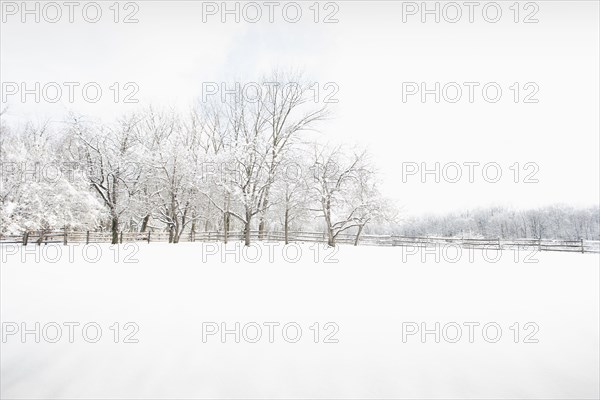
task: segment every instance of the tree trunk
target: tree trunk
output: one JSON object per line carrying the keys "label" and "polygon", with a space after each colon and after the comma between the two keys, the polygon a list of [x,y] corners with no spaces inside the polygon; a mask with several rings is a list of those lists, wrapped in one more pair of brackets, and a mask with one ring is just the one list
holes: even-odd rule
{"label": "tree trunk", "polygon": [[[207,216],[211,215],[210,210],[212,205],[211,204],[210,199],[207,199],[206,213],[207,217],[204,224],[204,231],[206,232],[210,230],[210,220]],[[218,227],[218,224],[217,225]]]}
{"label": "tree trunk", "polygon": [[333,247],[335,247],[335,239],[331,232],[328,232],[328,243],[327,241],[328,246]]}
{"label": "tree trunk", "polygon": [[284,219],[284,236],[285,244],[287,245],[289,242],[288,232],[289,230],[289,211],[286,207]]}
{"label": "tree trunk", "polygon": [[228,241],[229,223],[229,217],[228,212],[224,212],[223,215],[224,220],[223,221],[224,238],[224,242],[226,245]]}
{"label": "tree trunk", "polygon": [[357,246],[359,241],[359,237],[363,229],[364,225],[360,225],[358,228],[357,234],[355,239],[354,246]]}
{"label": "tree trunk", "polygon": [[266,227],[266,213],[269,202],[270,188],[270,184],[265,188],[265,192],[261,207],[260,219],[258,229],[258,234],[259,240],[263,240],[264,238]]}
{"label": "tree trunk", "polygon": [[245,246],[250,246],[251,241],[250,238],[250,221],[247,221],[245,224],[244,237]]}
{"label": "tree trunk", "polygon": [[186,208],[181,218],[181,223],[177,217],[176,217],[175,221],[176,221],[174,236],[174,242],[172,243],[179,243],[180,239],[183,234],[185,229],[187,210],[187,205]]}
{"label": "tree trunk", "polygon": [[260,240],[264,240],[265,226],[266,225],[264,216],[261,216],[261,217],[258,228],[259,232],[258,231],[259,239]]}
{"label": "tree trunk", "polygon": [[327,230],[328,240],[327,244],[331,247],[335,247],[335,237],[333,233],[333,230],[331,220],[331,203],[329,197],[326,202],[326,205],[324,209],[324,214]]}
{"label": "tree trunk", "polygon": [[330,224],[328,222],[327,227],[327,233],[328,239],[327,243],[330,247],[334,247],[335,245],[335,237],[333,233],[333,231]]}
{"label": "tree trunk", "polygon": [[118,244],[119,242],[119,230],[118,232],[119,224],[119,220],[117,215],[113,213],[111,220],[111,227],[112,237],[111,244]]}
{"label": "tree trunk", "polygon": [[228,241],[228,236],[230,225],[230,217],[229,213],[230,199],[229,194],[226,195],[223,217],[224,242],[226,244]]}
{"label": "tree trunk", "polygon": [[258,236],[259,240],[263,240],[264,238],[266,227],[266,217],[265,219],[266,208],[268,204],[268,200],[266,196],[263,200],[262,205],[262,210],[263,210],[260,214],[260,218],[258,228]]}
{"label": "tree trunk", "polygon": [[251,242],[250,237],[251,220],[251,216],[250,212],[246,212],[246,219],[244,233],[244,238],[245,246],[249,246]]}
{"label": "tree trunk", "polygon": [[140,232],[143,233],[146,231],[150,216],[149,214],[145,216],[142,222],[142,224]]}

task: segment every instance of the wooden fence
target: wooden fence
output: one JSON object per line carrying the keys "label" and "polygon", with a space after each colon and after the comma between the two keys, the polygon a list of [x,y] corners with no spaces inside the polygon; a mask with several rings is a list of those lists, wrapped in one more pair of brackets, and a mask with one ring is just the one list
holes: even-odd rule
{"label": "wooden fence", "polygon": [[[554,251],[588,253],[600,253],[600,241],[592,240],[512,239],[488,238],[419,237],[392,235],[369,235],[365,234],[360,236],[359,245],[428,247],[441,246],[459,246],[463,248],[486,249],[536,249],[540,251]],[[22,235],[0,235],[0,244],[40,244],[59,243],[65,244],[72,243],[112,243],[112,232],[82,231],[61,231],[36,231],[26,232]],[[119,237],[120,243],[143,242],[169,242],[169,234],[165,232],[120,232]],[[188,232],[180,237],[179,242],[207,242],[224,241],[224,233],[219,231]],[[326,243],[327,239],[325,232],[289,231],[288,236],[289,242],[303,242]],[[260,239],[258,231],[251,231],[251,241],[285,241],[285,235],[283,231],[266,232]],[[336,239],[336,243],[354,245],[356,237],[352,234],[339,234]],[[244,241],[244,233],[239,231],[228,232],[228,241]]]}

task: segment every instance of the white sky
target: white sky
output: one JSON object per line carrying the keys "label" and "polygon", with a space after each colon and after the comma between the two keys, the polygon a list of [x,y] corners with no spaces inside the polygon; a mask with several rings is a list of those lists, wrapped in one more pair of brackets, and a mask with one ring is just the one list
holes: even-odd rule
{"label": "white sky", "polygon": [[[108,88],[114,82],[136,82],[140,89],[136,97],[144,104],[167,105],[184,108],[201,95],[202,83],[240,78],[255,79],[275,68],[298,68],[318,83],[335,82],[339,87],[336,117],[322,128],[325,139],[368,145],[382,176],[384,193],[397,199],[407,213],[433,212],[496,204],[524,207],[561,202],[576,205],[597,205],[600,201],[599,84],[599,7],[596,1],[540,1],[537,24],[513,23],[510,2],[500,2],[504,14],[497,24],[486,23],[477,9],[474,23],[467,23],[465,14],[459,23],[421,23],[417,14],[402,23],[402,2],[338,1],[337,24],[312,23],[311,2],[302,3],[303,17],[298,24],[287,23],[276,9],[274,23],[267,23],[266,7],[261,23],[221,22],[218,14],[202,21],[202,2],[140,1],[135,24],[112,23],[111,2],[103,2],[103,18],[96,24],[86,23],[76,10],[74,23],[67,22],[65,13],[59,23],[20,22],[19,15],[3,15],[7,20],[0,28],[0,77],[2,82],[98,82],[106,93],[98,104],[85,103],[77,93],[76,103],[21,102],[17,95],[8,99],[9,117],[13,123],[26,118],[60,120],[69,109],[108,120],[137,106],[112,103]],[[478,90],[473,105],[462,99],[458,104],[411,101],[402,103],[402,82],[498,82],[504,91],[501,100],[494,104],[483,101]],[[503,178],[495,184],[485,182],[476,168],[476,182],[446,183],[422,183],[415,176],[402,184],[401,162],[433,163],[496,162],[502,166]],[[540,89],[537,104],[514,104],[508,87],[515,82],[536,82]],[[513,183],[509,165],[534,161],[539,167],[537,184]],[[321,17],[331,11],[321,9]]]}

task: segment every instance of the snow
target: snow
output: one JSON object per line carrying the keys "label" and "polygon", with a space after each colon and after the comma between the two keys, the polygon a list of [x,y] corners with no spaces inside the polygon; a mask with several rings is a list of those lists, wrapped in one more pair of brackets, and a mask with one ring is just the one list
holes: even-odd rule
{"label": "snow", "polygon": [[[1,246],[1,316],[5,341],[1,345],[1,398],[377,398],[599,398],[599,254],[520,253],[516,263],[513,252],[504,252],[498,262],[487,262],[479,253],[452,263],[423,253],[411,255],[407,249],[341,246],[334,252],[321,248],[315,263],[315,247],[307,244],[283,250],[283,245],[274,246],[271,260],[266,245],[251,248],[243,257],[238,243],[229,243],[227,254],[213,244],[189,243],[112,246],[55,245],[21,247]],[[465,327],[458,343],[436,342],[431,334],[423,344],[417,334],[402,340],[403,322],[425,322],[428,330],[439,324],[479,322],[471,344]],[[231,333],[223,344],[217,334],[202,339],[203,322],[225,323],[228,329],[254,322],[264,327],[259,342],[236,341]],[[56,344],[29,334],[23,344],[18,334],[5,336],[11,321],[32,330],[36,321],[49,328],[51,321],[63,326],[62,336]],[[97,344],[85,341],[80,327],[89,322],[98,323],[103,333]],[[496,344],[484,340],[480,327],[492,321],[502,328],[502,336]],[[302,328],[302,336],[297,343],[287,343],[280,328],[291,321]],[[127,321],[139,325],[138,343],[123,343]],[[336,323],[340,330],[333,336],[339,343],[324,343],[326,322]],[[539,343],[524,343],[526,322],[536,323],[540,330],[533,336]],[[74,329],[73,343],[69,343],[65,322],[80,322]],[[271,344],[265,322],[278,322]],[[120,322],[119,343],[114,343],[111,325]],[[314,343],[312,325],[320,322],[319,343]],[[520,323],[519,343],[514,343],[512,324]],[[299,249],[302,255],[297,263],[287,262],[283,257],[294,258]],[[249,262],[259,247],[263,256],[256,262]],[[85,261],[94,258],[97,250],[102,252],[97,262]],[[526,254],[538,263],[523,262]],[[46,330],[47,339],[55,336],[51,329]]]}

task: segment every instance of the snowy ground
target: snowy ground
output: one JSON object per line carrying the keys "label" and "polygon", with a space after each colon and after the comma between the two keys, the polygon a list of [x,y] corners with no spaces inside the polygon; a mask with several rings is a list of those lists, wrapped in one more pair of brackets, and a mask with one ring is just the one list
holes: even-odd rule
{"label": "snowy ground", "polygon": [[[456,254],[440,248],[437,254],[415,253],[416,249],[341,246],[336,254],[303,244],[299,261],[292,263],[299,248],[273,247],[272,259],[266,246],[255,264],[256,247],[242,255],[234,243],[225,254],[213,245],[143,243],[136,246],[90,246],[2,247],[1,274],[1,398],[14,398],[342,398],[599,398],[599,256],[595,254],[504,252],[494,264],[492,251],[484,258],[480,252]],[[238,344],[234,332],[220,337],[221,323],[233,332],[237,321],[240,325]],[[435,322],[440,322],[440,342],[436,344]],[[432,331],[422,339],[420,323]],[[32,331],[22,338],[23,327]],[[457,339],[457,325],[463,335]],[[103,335],[96,339],[98,326]],[[257,325],[263,336],[257,338]]]}

